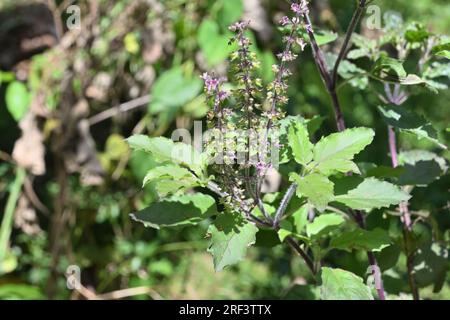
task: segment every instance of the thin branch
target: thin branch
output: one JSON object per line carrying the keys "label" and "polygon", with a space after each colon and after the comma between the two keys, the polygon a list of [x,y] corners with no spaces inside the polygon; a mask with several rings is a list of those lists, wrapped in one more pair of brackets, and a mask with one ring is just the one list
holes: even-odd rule
{"label": "thin branch", "polygon": [[157,300],[163,300],[162,296],[153,289],[149,287],[143,286],[139,287],[129,288],[118,290],[107,293],[101,294],[97,294],[93,291],[80,284],[79,283],[79,287],[75,290],[85,298],[89,300],[115,300],[140,295],[149,295],[152,299]]}
{"label": "thin branch", "polygon": [[312,260],[305,252],[300,246],[292,237],[288,236],[285,240],[303,259],[308,267],[314,276],[317,273],[315,269],[314,264]]}
{"label": "thin branch", "polygon": [[[407,241],[408,236],[412,231],[412,221],[407,202],[403,202],[399,204],[399,210],[401,217],[403,228],[404,247],[407,261],[406,262],[408,280],[414,300],[421,300],[414,273],[414,250],[410,252]],[[392,167],[395,168],[398,166],[398,155],[395,129],[389,125],[388,128],[388,140]],[[405,101],[398,101],[398,97],[402,95],[398,86],[393,95],[390,88],[386,83],[385,88],[386,96],[390,103],[397,104],[401,104]]]}
{"label": "thin branch", "polygon": [[[331,78],[329,73],[324,55],[318,44],[311,26],[311,29],[307,29],[307,33],[310,40],[314,61],[325,84],[328,90],[331,83]],[[304,14],[303,17],[305,24],[312,26],[310,18],[308,14]]]}
{"label": "thin branch", "polygon": [[278,228],[282,217],[284,214],[290,201],[295,193],[297,188],[297,186],[294,182],[288,189],[285,194],[277,210],[273,224],[274,228]]}
{"label": "thin branch", "polygon": [[352,36],[362,15],[363,15],[366,4],[366,0],[360,0],[359,5],[357,9],[354,13],[351,21],[346,33],[345,37],[344,42],[341,48],[337,59],[334,66],[331,79],[331,89],[335,89],[337,83],[338,71],[339,66],[341,62],[345,57]]}
{"label": "thin branch", "polygon": [[140,97],[121,104],[117,106],[111,108],[97,114],[88,119],[89,125],[91,126],[110,118],[117,115],[121,113],[127,112],[132,110],[143,106],[147,104],[151,101],[151,95],[146,95],[141,97]]}

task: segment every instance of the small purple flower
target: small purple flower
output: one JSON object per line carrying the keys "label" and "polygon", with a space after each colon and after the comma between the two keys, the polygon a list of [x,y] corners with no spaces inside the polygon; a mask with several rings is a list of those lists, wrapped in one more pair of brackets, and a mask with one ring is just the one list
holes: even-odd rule
{"label": "small purple flower", "polygon": [[309,23],[305,25],[305,28],[308,33],[312,33],[314,32],[312,27],[311,24],[309,24]]}
{"label": "small purple flower", "polygon": [[221,101],[223,101],[228,98],[230,93],[226,91],[225,91],[222,90],[218,92],[218,99]]}
{"label": "small purple flower", "polygon": [[291,9],[294,13],[298,14],[301,14],[301,9],[300,4],[296,3],[294,3],[291,5]]}
{"label": "small purple flower", "polygon": [[283,16],[279,22],[280,25],[283,26],[289,25],[291,22],[292,21],[288,18],[290,17],[284,16]]}
{"label": "small purple flower", "polygon": [[208,73],[205,72],[201,77],[204,80],[206,89],[208,93],[210,93],[216,90],[220,82],[220,80],[216,78],[211,77]]}
{"label": "small purple flower", "polygon": [[243,31],[249,26],[250,22],[251,21],[240,21],[235,23],[229,27],[229,30],[233,32],[239,31]]}
{"label": "small purple flower", "polygon": [[293,3],[291,6],[291,10],[297,15],[309,14],[308,4],[306,0],[303,0],[299,3]]}
{"label": "small purple flower", "polygon": [[283,38],[284,42],[291,44],[294,43],[295,39],[295,37],[293,36],[286,36]]}
{"label": "small purple flower", "polygon": [[286,51],[284,52],[276,55],[282,61],[286,62],[295,60],[297,56],[290,51]]}

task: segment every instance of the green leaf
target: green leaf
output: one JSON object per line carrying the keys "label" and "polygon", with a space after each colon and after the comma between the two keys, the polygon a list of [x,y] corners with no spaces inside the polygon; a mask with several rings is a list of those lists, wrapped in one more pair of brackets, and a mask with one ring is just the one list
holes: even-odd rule
{"label": "green leaf", "polygon": [[397,82],[401,79],[406,78],[407,74],[403,66],[403,62],[397,59],[385,56],[381,56],[375,63],[372,72],[375,76],[385,80]]}
{"label": "green leaf", "polygon": [[222,7],[220,11],[218,16],[220,25],[223,29],[227,29],[231,24],[239,20],[241,17],[243,13],[244,8],[243,4],[243,0],[225,0],[220,2],[222,2]]}
{"label": "green leaf", "polygon": [[321,275],[322,283],[320,290],[321,298],[323,300],[373,300],[370,288],[364,284],[363,279],[348,271],[340,269],[334,269],[323,266]]}
{"label": "green leaf", "polygon": [[154,114],[164,111],[168,108],[172,108],[176,109],[186,104],[192,100],[201,92],[203,84],[200,78],[196,76],[188,77],[183,74],[183,70],[179,67],[175,67],[161,74],[152,87],[151,93],[152,97],[152,101],[149,106],[149,111]]}
{"label": "green leaf", "polygon": [[169,165],[159,166],[149,170],[144,179],[143,184],[144,186],[148,183],[155,180],[167,179],[171,179],[178,180],[186,178],[192,178],[193,176],[191,172],[184,168],[174,165],[167,164]]}
{"label": "green leaf", "polygon": [[28,110],[30,102],[30,95],[25,84],[18,81],[14,81],[9,84],[6,90],[5,97],[6,105],[8,110],[14,119],[14,120],[18,122],[24,117]]}
{"label": "green leaf", "polygon": [[214,224],[209,227],[208,232],[211,236],[211,242],[208,251],[213,255],[214,266],[216,271],[221,271],[226,267],[235,264],[244,259],[248,247],[254,244],[256,240],[255,236],[258,230],[256,226],[248,222],[239,214],[231,214],[227,213],[219,215]]}
{"label": "green leaf", "polygon": [[338,235],[331,240],[330,247],[338,249],[351,251],[352,250],[359,250],[379,252],[391,244],[391,241],[388,234],[385,230],[379,229],[371,230],[369,231],[358,228],[351,231],[348,231]]}
{"label": "green leaf", "polygon": [[414,271],[417,284],[421,287],[425,287],[433,284],[434,286],[433,292],[439,292],[445,282],[447,272],[449,265],[449,256],[448,249],[443,245],[436,243],[428,243],[419,248],[414,258]]}
{"label": "green leaf", "polygon": [[199,193],[193,194],[172,197],[163,201],[154,203],[142,210],[138,212],[130,214],[131,218],[136,221],[142,222],[146,226],[158,229],[161,227],[169,227],[189,225],[194,225],[203,220],[217,214],[217,210],[214,199],[210,196]]}
{"label": "green leaf", "polygon": [[108,138],[106,142],[105,151],[105,153],[109,159],[114,160],[120,160],[122,157],[126,155],[129,150],[128,146],[122,136],[118,134],[111,134]]}
{"label": "green leaf", "polygon": [[301,234],[306,230],[306,226],[308,222],[308,214],[310,207],[308,204],[304,204],[299,208],[292,213],[292,218],[296,233]]}
{"label": "green leaf", "polygon": [[230,48],[228,45],[228,41],[227,36],[223,35],[219,32],[219,25],[214,21],[209,19],[205,19],[201,24],[198,31],[197,36],[197,40],[200,47],[204,55],[209,66],[212,67],[224,61],[228,56],[230,52]]}
{"label": "green leaf", "polygon": [[282,242],[287,238],[285,237],[291,236],[301,240],[307,243],[309,243],[310,239],[306,237],[301,235],[301,234],[296,232],[296,228],[293,223],[292,223],[288,220],[282,220],[280,224],[280,228],[278,231],[279,240]]}
{"label": "green leaf", "polygon": [[347,60],[343,60],[339,66],[338,70],[338,74],[344,79],[349,80],[350,85],[356,88],[363,90],[368,86],[369,80],[367,76],[365,75],[366,71],[358,67],[352,63]]}
{"label": "green leaf", "polygon": [[419,115],[401,106],[390,105],[385,107],[379,106],[378,109],[381,114],[383,119],[387,124],[399,129],[399,130],[413,134],[420,139],[425,139],[434,143],[445,150],[447,147],[438,141],[437,132],[433,127],[426,119]]}
{"label": "green leaf", "polygon": [[314,237],[316,238],[326,234],[335,229],[339,226],[345,222],[344,218],[338,214],[332,213],[327,214],[322,214],[314,219],[314,221],[306,225],[306,232],[309,237]]}
{"label": "green leaf", "polygon": [[172,162],[189,168],[195,172],[199,177],[203,175],[203,171],[206,166],[206,161],[202,155],[190,145],[179,142],[175,143],[170,139],[163,137],[157,137],[151,138],[144,135],[134,135],[127,139],[127,141],[132,149],[137,150],[141,150],[150,153],[156,162]]}
{"label": "green leaf", "polygon": [[430,35],[430,34],[423,25],[416,23],[414,25],[409,27],[407,31],[406,29],[405,36],[405,38],[408,42],[413,43],[421,43],[428,39]]}
{"label": "green leaf", "polygon": [[311,166],[317,171],[322,173],[328,175],[336,171],[345,173],[351,171],[358,173],[360,172],[356,165],[351,160],[368,145],[372,142],[374,135],[374,130],[367,128],[354,128],[352,129],[348,129],[341,132],[335,133],[323,138],[315,145],[313,161]]}
{"label": "green leaf", "polygon": [[143,182],[143,186],[151,182],[155,182],[155,188],[159,196],[162,197],[175,193],[181,190],[185,190],[187,188],[191,188],[200,185],[200,182],[191,172],[184,168],[174,165],[169,164],[167,165],[159,166],[155,168],[150,169],[147,173],[145,177]]}
{"label": "green leaf", "polygon": [[36,300],[45,299],[45,295],[37,286],[33,286],[26,284],[13,283],[7,284],[9,283],[5,283],[0,286],[0,300]]}
{"label": "green leaf", "polygon": [[297,163],[304,165],[308,164],[313,158],[313,145],[309,139],[309,134],[305,124],[299,122],[295,122],[289,129],[288,139],[290,147],[291,147],[294,158]]}
{"label": "green leaf", "polygon": [[[314,31],[316,41],[319,46],[320,46],[333,42],[338,38],[338,34],[334,32],[326,30],[316,29]],[[309,39],[308,35],[305,29],[304,28],[299,30],[299,34],[302,38],[307,39]]]}
{"label": "green leaf", "polygon": [[400,185],[410,185],[425,186],[429,184],[438,178],[444,173],[438,162],[434,160],[422,160],[417,162],[413,165],[407,164],[404,167],[404,171],[399,177],[397,184]]}
{"label": "green leaf", "polygon": [[450,42],[445,42],[447,43],[441,43],[437,45],[435,45],[432,49],[432,53],[436,53],[435,54],[442,51],[450,51]]}
{"label": "green leaf", "polygon": [[334,197],[334,185],[327,177],[320,174],[314,173],[308,175],[304,177],[299,176],[295,173],[291,173],[290,180],[294,182],[298,185],[296,192],[299,197],[305,196],[304,197],[308,198],[309,202],[315,206],[320,211],[324,210],[329,202],[333,201]]}
{"label": "green leaf", "polygon": [[305,124],[307,128],[309,136],[313,135],[320,127],[322,123],[325,118],[323,117],[316,116],[310,119],[305,119],[300,116],[287,116],[279,121],[278,131],[276,131],[276,135],[283,146],[280,151],[280,164],[289,162],[292,158],[291,153],[291,149],[289,145],[289,130],[291,126],[295,126],[298,122]]}
{"label": "green leaf", "polygon": [[415,74],[409,74],[404,78],[400,80],[400,83],[404,85],[414,85],[423,84],[427,82]]}
{"label": "green leaf", "polygon": [[396,186],[390,183],[378,180],[374,178],[367,178],[354,189],[349,191],[347,194],[335,196],[335,200],[344,204],[353,209],[369,211],[376,208],[388,207],[392,205],[396,205],[403,201],[406,201],[410,199],[410,195],[400,189]]}
{"label": "green leaf", "polygon": [[[361,89],[365,89],[367,86],[369,81],[365,70],[361,69],[351,62],[347,60],[342,60],[339,66],[338,70],[338,74],[344,79],[348,80],[350,84],[354,87]],[[338,56],[335,54],[327,52],[325,55],[327,66],[330,71],[333,69],[336,62]]]}
{"label": "green leaf", "polygon": [[441,169],[442,173],[446,173],[448,169],[447,163],[445,159],[432,152],[425,150],[409,150],[407,151],[403,151],[399,153],[399,164],[404,165],[414,165],[419,162],[424,161],[429,161],[433,160],[438,163]]}
{"label": "green leaf", "polygon": [[437,56],[443,57],[450,60],[450,51],[448,50],[441,50],[443,51],[439,51],[434,54]]}

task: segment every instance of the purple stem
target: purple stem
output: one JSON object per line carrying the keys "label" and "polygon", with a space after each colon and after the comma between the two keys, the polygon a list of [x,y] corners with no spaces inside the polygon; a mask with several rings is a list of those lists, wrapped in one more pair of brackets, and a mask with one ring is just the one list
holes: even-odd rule
{"label": "purple stem", "polygon": [[[318,45],[312,30],[308,31],[315,62],[321,76],[325,84],[332,101],[338,131],[343,131],[346,127],[339,99],[336,92],[337,72],[340,62],[344,57],[352,35],[356,28],[357,24],[363,13],[366,5],[366,0],[360,0],[359,5],[346,32],[346,36],[337,61],[333,69],[333,75],[327,69],[323,53]],[[375,256],[372,251],[368,251],[367,254],[370,265],[377,284],[377,292],[380,300],[385,300],[385,295],[383,283],[379,269]],[[362,229],[366,229],[364,214],[360,211],[355,211],[353,216]],[[303,17],[306,24],[312,25],[309,16],[306,14]]]}

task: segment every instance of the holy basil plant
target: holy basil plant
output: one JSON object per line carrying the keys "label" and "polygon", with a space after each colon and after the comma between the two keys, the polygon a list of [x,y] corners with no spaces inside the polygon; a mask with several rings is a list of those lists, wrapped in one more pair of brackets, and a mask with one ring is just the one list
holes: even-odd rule
{"label": "holy basil plant", "polygon": [[[411,211],[408,207],[415,186],[425,186],[441,176],[447,169],[446,161],[435,153],[423,150],[406,150],[399,153],[395,143],[395,132],[411,134],[442,149],[447,148],[438,138],[437,130],[424,118],[402,106],[409,94],[400,87],[419,85],[434,90],[442,88],[434,75],[443,66],[429,62],[435,55],[440,59],[449,58],[444,40],[428,33],[419,25],[404,27],[401,32],[391,24],[379,41],[352,34],[367,5],[366,1],[360,0],[338,54],[325,52],[324,45],[336,41],[337,35],[331,32],[315,32],[310,20],[308,4],[305,0],[291,5],[292,17],[285,16],[279,21],[285,47],[277,56],[279,62],[273,65],[274,79],[268,84],[258,78],[259,61],[252,48],[247,21],[236,22],[229,29],[233,36],[229,42],[230,58],[230,82],[225,78],[206,73],[202,75],[207,101],[212,108],[207,117],[208,127],[201,144],[195,147],[183,142],[175,142],[168,138],[137,135],[128,138],[130,148],[148,153],[157,165],[147,172],[142,185],[151,185],[160,199],[140,211],[130,214],[133,219],[153,228],[176,227],[208,223],[207,236],[215,270],[220,271],[243,260],[249,248],[265,237],[271,237],[273,244],[285,244],[297,252],[312,275],[311,281],[318,285],[321,299],[386,299],[382,273],[398,261],[400,250],[404,250],[411,291],[416,298],[418,285],[434,283],[437,288],[445,277],[446,250],[436,244],[418,240]],[[287,102],[289,67],[306,47],[310,47],[318,69],[332,102],[338,132],[320,136],[317,132],[324,132],[321,116],[308,119],[297,116],[286,116],[283,110]],[[377,135],[374,129],[361,126],[347,128],[337,92],[342,85],[349,84],[359,89],[366,89],[372,81],[381,82],[386,94],[379,105],[374,106],[388,126],[390,139],[386,146],[392,159],[392,167],[359,161],[358,158],[371,159],[368,147]],[[355,251],[367,256],[367,272],[358,275],[327,262],[328,257]],[[374,216],[395,215],[404,227],[404,234],[391,233],[386,225],[368,227],[366,219],[370,212]],[[418,48],[429,48],[420,63],[418,75],[406,72],[403,64],[408,52]],[[440,278],[421,276],[419,267],[422,257],[426,266],[430,261],[425,256],[434,254],[433,265]],[[399,57],[391,57],[380,48],[395,44],[399,49]],[[363,58],[370,62],[368,71],[349,61]],[[282,174],[280,186],[269,188],[271,176]],[[360,277],[369,274],[367,280]]]}

